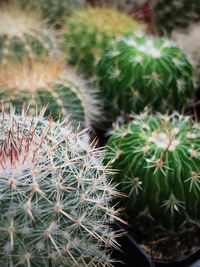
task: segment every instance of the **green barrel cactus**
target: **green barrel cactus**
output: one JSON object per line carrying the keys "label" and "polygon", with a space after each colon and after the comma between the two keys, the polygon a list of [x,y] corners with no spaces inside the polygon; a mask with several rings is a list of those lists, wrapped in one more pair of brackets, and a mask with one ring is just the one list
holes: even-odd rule
{"label": "green barrel cactus", "polygon": [[34,267],[38,266],[45,267],[50,266],[55,267],[59,266],[72,267],[78,266],[83,267],[91,267],[96,266],[100,267],[113,266],[108,247],[116,246],[115,233],[109,225],[117,215],[117,211],[109,204],[116,189],[106,180],[111,173],[106,167],[102,166],[103,152],[89,144],[86,132],[74,131],[68,123],[53,122],[52,119],[47,120],[43,117],[44,109],[35,117],[29,117],[27,109],[22,109],[22,115],[17,114],[12,107],[8,113],[1,109],[0,118],[1,129],[0,148],[0,205],[1,209],[0,220],[0,264],[5,267],[16,266]]}
{"label": "green barrel cactus", "polygon": [[135,112],[141,112],[147,106],[154,111],[181,110],[185,104],[193,95],[194,90],[192,76],[192,67],[184,54],[175,44],[170,41],[159,38],[149,37],[128,37],[114,42],[106,51],[97,67],[98,82],[101,89],[102,95],[105,99],[107,108],[110,112],[110,116],[114,117],[122,111],[126,113]]}
{"label": "green barrel cactus", "polygon": [[48,104],[46,115],[50,113],[53,118],[57,120],[60,116],[63,117],[69,116],[74,120],[81,123],[82,128],[92,126],[93,122],[97,123],[100,118],[101,110],[101,104],[96,90],[89,87],[86,81],[82,77],[77,75],[74,71],[67,67],[62,62],[49,59],[50,60],[22,62],[24,63],[13,62],[0,67],[0,98],[9,103],[12,98],[13,104],[20,107],[25,100],[31,101],[32,108],[34,109],[36,103],[39,107],[45,104]]}
{"label": "green barrel cactus", "polygon": [[111,167],[119,170],[114,181],[123,193],[127,196],[124,200],[129,218],[132,221],[141,216],[148,216],[166,228],[174,230],[187,225],[187,224],[200,221],[200,125],[191,120],[189,117],[185,117],[174,112],[171,116],[158,114],[154,115],[143,114],[134,116],[133,121],[127,125],[114,130],[108,142],[107,157],[110,161]]}
{"label": "green barrel cactus", "polygon": [[158,30],[160,33],[169,34],[175,29],[180,28],[184,29],[186,27],[195,22],[200,21],[200,0],[191,1],[189,0],[167,0],[169,1],[161,0],[152,0],[155,20]]}
{"label": "green barrel cactus", "polygon": [[39,10],[43,17],[50,23],[57,25],[62,25],[62,24],[66,18],[67,17],[76,10],[76,11],[81,9],[86,5],[85,0],[41,0],[37,1],[33,0],[19,0],[21,3],[23,7],[31,8],[35,10]]}
{"label": "green barrel cactus", "polygon": [[131,18],[124,14],[120,13],[114,9],[104,8],[89,8],[83,11],[77,12],[71,17],[67,20],[64,33],[62,46],[66,54],[67,59],[70,64],[77,66],[78,69],[90,75],[94,74],[94,70],[98,62],[108,45],[113,39],[126,35],[131,34],[135,31],[142,31],[144,28],[144,26],[135,21]]}
{"label": "green barrel cactus", "polygon": [[6,63],[14,57],[23,58],[33,58],[38,57],[42,55],[51,55],[52,50],[55,46],[54,37],[53,39],[52,34],[49,28],[45,26],[45,24],[36,12],[32,11],[24,10],[17,5],[6,5],[1,8],[0,13],[0,63]]}

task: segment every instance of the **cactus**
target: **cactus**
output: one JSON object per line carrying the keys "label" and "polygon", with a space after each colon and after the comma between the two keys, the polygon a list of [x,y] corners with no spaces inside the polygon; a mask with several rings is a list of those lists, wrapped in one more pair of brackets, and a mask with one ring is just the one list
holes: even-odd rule
{"label": "cactus", "polygon": [[0,63],[6,63],[14,57],[23,58],[25,57],[30,58],[34,58],[38,56],[45,55],[50,55],[53,47],[54,49],[54,39],[51,34],[50,30],[36,13],[36,12],[21,9],[19,5],[13,5],[6,5],[1,8],[0,13]]}
{"label": "cactus", "polygon": [[122,35],[126,35],[130,34],[135,31],[139,31],[143,30],[144,26],[138,23],[131,18],[124,14],[120,13],[113,9],[99,8],[89,8],[81,12],[75,13],[72,17],[67,20],[66,25],[65,31],[63,39],[63,49],[65,50],[67,58],[70,64],[76,65],[78,69],[90,75],[93,75],[95,67],[111,40],[112,40]]}
{"label": "cactus", "polygon": [[8,113],[3,107],[0,116],[1,131],[0,150],[0,172],[1,176],[0,187],[0,204],[1,208],[0,221],[0,266],[24,266],[33,267],[38,266],[45,267],[50,266],[54,267],[59,266],[73,267],[112,266],[113,261],[109,254],[109,246],[116,246],[115,233],[109,225],[117,215],[117,211],[109,204],[112,196],[116,192],[113,186],[107,181],[107,177],[112,173],[102,165],[103,154],[102,150],[96,149],[93,144],[88,144],[87,135],[85,131],[80,132],[74,131],[67,122],[53,122],[50,117],[48,121],[43,117],[44,107],[37,116],[30,117],[24,107],[21,114],[16,114],[12,106]]}
{"label": "cactus", "polygon": [[191,120],[190,117],[185,117],[176,113],[169,115],[151,115],[147,114],[135,115],[132,122],[125,126],[114,130],[108,142],[107,159],[111,160],[112,167],[118,169],[119,171],[114,180],[119,186],[120,190],[126,194],[128,198],[124,200],[129,218],[132,221],[141,216],[148,216],[166,228],[174,230],[182,227],[190,223],[200,221],[200,184],[200,130],[200,125]]}
{"label": "cactus", "polygon": [[4,100],[4,102],[10,102],[11,98],[14,104],[20,107],[25,99],[29,101],[32,98],[31,104],[34,108],[36,102],[39,107],[44,104],[48,104],[48,108],[45,115],[50,113],[54,119],[58,119],[60,115],[64,117],[69,115],[74,120],[81,123],[81,126],[86,127],[91,126],[93,122],[97,123],[100,117],[100,103],[97,92],[95,90],[91,90],[84,79],[75,74],[72,70],[64,65],[63,62],[47,59],[49,60],[31,61],[24,61],[23,64],[18,62],[8,64],[5,66],[0,66],[0,98]]}
{"label": "cactus", "polygon": [[32,0],[20,0],[21,4],[22,2],[23,7],[26,7],[31,8],[37,11],[38,10],[41,12],[43,17],[50,23],[58,25],[62,25],[62,24],[66,17],[70,15],[74,10],[78,10],[82,9],[85,5],[85,0],[42,0],[38,1]]}
{"label": "cactus", "polygon": [[174,29],[181,28],[183,29],[188,26],[192,23],[195,22],[200,21],[200,1],[198,0],[193,1],[187,0],[167,0],[169,1],[161,0],[152,0],[156,25],[160,33],[170,34]]}
{"label": "cactus", "polygon": [[107,50],[97,67],[97,71],[98,81],[108,109],[111,117],[114,117],[122,111],[129,114],[132,110],[137,113],[141,111],[148,105],[155,111],[177,110],[181,110],[184,105],[193,94],[192,67],[181,50],[172,42],[160,38],[146,37],[128,37],[114,42]]}

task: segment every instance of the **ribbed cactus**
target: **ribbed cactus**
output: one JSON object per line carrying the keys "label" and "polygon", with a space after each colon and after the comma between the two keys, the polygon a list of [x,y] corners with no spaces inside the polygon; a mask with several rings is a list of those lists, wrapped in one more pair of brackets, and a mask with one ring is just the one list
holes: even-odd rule
{"label": "ribbed cactus", "polygon": [[169,34],[175,29],[179,28],[183,28],[183,29],[189,25],[193,22],[200,21],[200,1],[198,0],[193,1],[189,0],[151,0],[153,4],[154,8],[155,21],[158,29],[161,33]]}
{"label": "ribbed cactus", "polygon": [[100,102],[98,99],[98,95],[95,90],[88,87],[86,81],[79,76],[78,76],[69,68],[64,66],[63,62],[52,60],[46,60],[42,61],[32,61],[21,63],[11,63],[4,66],[0,66],[0,98],[9,103],[11,98],[15,105],[22,106],[24,99],[28,100],[32,98],[33,109],[36,103],[39,107],[44,104],[48,104],[48,108],[45,114],[50,113],[56,120],[60,116],[69,116],[74,120],[81,123],[82,126],[89,127],[93,122],[98,123],[100,116]]}
{"label": "ribbed cactus", "polygon": [[57,25],[61,25],[66,18],[68,16],[74,11],[76,11],[82,9],[85,5],[85,0],[42,0],[38,1],[32,0],[19,0],[22,4],[24,7],[31,8],[35,10],[39,10],[43,16],[48,22],[53,23]]}
{"label": "ribbed cactus", "polygon": [[43,267],[52,266],[75,267],[112,266],[112,260],[109,254],[109,247],[115,244],[115,234],[109,224],[116,217],[116,213],[109,203],[115,191],[113,186],[107,181],[110,171],[102,165],[103,152],[88,144],[86,132],[75,132],[69,124],[54,122],[50,119],[48,121],[43,118],[44,109],[38,116],[28,117],[26,109],[22,110],[22,115],[16,115],[12,108],[9,113],[1,112],[0,117],[1,130],[0,149],[0,205],[1,209],[0,218],[0,265],[5,267],[10,266]]}
{"label": "ribbed cactus", "polygon": [[104,51],[112,40],[122,35],[122,36],[130,34],[136,31],[141,31],[144,27],[140,24],[135,21],[131,18],[124,14],[120,13],[113,9],[103,8],[89,8],[85,10],[80,12],[76,12],[72,17],[67,20],[65,30],[63,44],[63,48],[66,52],[66,56],[70,64],[76,65],[82,71],[89,74],[93,74],[96,66]]}
{"label": "ribbed cactus", "polygon": [[133,121],[129,124],[114,131],[108,142],[107,158],[111,160],[112,168],[118,169],[119,171],[114,180],[119,186],[120,190],[126,194],[127,198],[124,200],[130,220],[134,220],[138,217],[144,215],[149,216],[158,223],[170,229],[175,229],[187,223],[200,221],[200,133],[200,125],[193,122],[189,117],[185,117],[175,113],[170,116],[164,115],[154,115],[143,114],[139,116],[134,116]]}
{"label": "ribbed cactus", "polygon": [[97,70],[100,88],[107,104],[107,108],[110,112],[111,116],[118,114],[122,111],[129,113],[132,111],[140,113],[147,105],[153,110],[159,111],[174,110],[172,109],[180,110],[193,94],[192,67],[181,50],[173,43],[167,40],[151,37],[129,37],[114,42],[107,51],[98,65]]}
{"label": "ribbed cactus", "polygon": [[18,5],[12,4],[14,5],[6,5],[1,8],[0,13],[0,62],[6,63],[14,57],[24,58],[22,57],[31,58],[35,58],[36,56],[47,55],[51,55],[51,50],[54,46],[54,41],[50,29],[47,28],[41,18],[37,14],[36,12],[21,9]]}

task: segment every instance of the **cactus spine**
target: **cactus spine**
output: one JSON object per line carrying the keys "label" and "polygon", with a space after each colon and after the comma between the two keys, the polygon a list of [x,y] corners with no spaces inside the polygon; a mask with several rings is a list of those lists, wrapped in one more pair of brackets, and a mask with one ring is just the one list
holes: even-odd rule
{"label": "cactus spine", "polygon": [[21,58],[34,58],[38,56],[45,55],[51,55],[51,51],[54,46],[54,42],[51,31],[46,27],[44,23],[41,19],[36,13],[32,11],[24,10],[18,5],[6,5],[1,8],[0,15],[0,62],[5,63],[16,57]]}
{"label": "cactus spine", "polygon": [[124,200],[128,215],[131,220],[143,215],[148,215],[157,222],[170,229],[177,229],[188,223],[196,222],[200,222],[200,184],[200,161],[199,157],[200,149],[200,136],[199,131],[200,125],[193,122],[189,117],[185,117],[175,113],[170,116],[164,115],[153,115],[143,114],[139,116],[135,115],[132,122],[114,131],[108,142],[107,158],[112,161],[112,167],[121,170],[115,177],[115,181],[121,190],[129,197]]}
{"label": "cactus spine", "polygon": [[0,96],[5,102],[9,102],[11,98],[15,105],[20,106],[23,104],[24,99],[28,100],[32,98],[33,109],[36,103],[39,107],[44,104],[48,104],[48,108],[46,112],[51,114],[55,120],[61,115],[64,116],[69,116],[74,120],[81,123],[82,127],[88,127],[92,125],[95,120],[96,124],[100,117],[100,105],[97,92],[88,87],[87,83],[82,78],[78,76],[69,68],[64,66],[63,62],[52,60],[43,60],[39,61],[32,61],[21,63],[11,63],[6,66],[0,66]]}
{"label": "cactus spine", "polygon": [[0,220],[0,264],[5,267],[9,266],[45,266],[60,266],[67,267],[112,266],[112,261],[109,255],[109,245],[115,245],[115,234],[110,228],[109,224],[116,216],[116,211],[109,205],[114,189],[107,181],[107,175],[111,174],[102,164],[103,152],[88,144],[86,132],[74,131],[69,124],[56,122],[43,119],[44,109],[36,117],[29,117],[28,112],[24,108],[21,115],[17,115],[11,107],[9,114],[4,111],[0,114],[1,129],[0,150],[0,205],[1,209]]}
{"label": "cactus spine", "polygon": [[63,47],[66,52],[67,58],[70,64],[76,65],[80,70],[89,74],[94,74],[94,70],[105,49],[109,45],[110,41],[122,35],[127,35],[132,33],[135,31],[141,31],[144,27],[127,16],[127,15],[120,13],[113,9],[99,8],[89,8],[83,11],[75,13],[72,17],[67,20],[66,25],[66,30],[64,34]]}
{"label": "cactus spine", "polygon": [[107,50],[97,67],[97,74],[101,90],[106,102],[108,110],[110,110],[110,116],[114,117],[122,111],[129,114],[132,110],[137,113],[141,111],[148,105],[153,111],[181,110],[186,102],[192,97],[194,91],[192,77],[192,67],[181,50],[172,42],[158,38],[150,37],[128,37],[114,42]]}

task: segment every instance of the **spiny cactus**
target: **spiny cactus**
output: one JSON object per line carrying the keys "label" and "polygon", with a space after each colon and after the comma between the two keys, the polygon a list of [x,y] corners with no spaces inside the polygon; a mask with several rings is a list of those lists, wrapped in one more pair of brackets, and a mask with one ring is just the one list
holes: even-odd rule
{"label": "spiny cactus", "polygon": [[24,7],[31,8],[37,11],[38,10],[42,13],[43,17],[49,22],[58,25],[62,25],[62,24],[66,17],[70,15],[74,10],[78,10],[82,9],[85,5],[85,0],[43,0],[39,1],[31,0],[19,0]]}
{"label": "spiny cactus", "polygon": [[76,65],[79,69],[88,74],[94,74],[94,70],[105,49],[106,49],[111,40],[122,35],[127,35],[132,33],[135,31],[141,31],[144,27],[140,24],[135,21],[131,18],[124,14],[120,13],[113,9],[103,8],[89,8],[81,12],[75,13],[72,17],[67,20],[65,30],[63,44],[63,49],[65,50],[67,58],[70,64]]}
{"label": "spiny cactus", "polygon": [[124,201],[127,208],[127,213],[131,221],[142,215],[149,216],[158,223],[170,229],[176,229],[187,223],[196,222],[200,222],[200,137],[200,125],[183,116],[174,113],[170,116],[164,115],[154,115],[143,114],[140,116],[134,116],[133,121],[127,125],[117,129],[113,132],[108,142],[107,159],[112,160],[112,167],[118,169],[119,171],[115,178],[115,182],[119,185],[120,190],[128,196]]}
{"label": "spiny cactus", "polygon": [[118,114],[122,111],[129,113],[132,111],[136,112],[140,112],[148,105],[154,110],[166,111],[167,110],[181,110],[183,106],[193,94],[192,67],[181,50],[173,43],[164,39],[149,37],[128,37],[114,42],[106,51],[97,67],[97,74],[101,90],[107,104],[107,109],[110,110],[110,115],[114,116]]}
{"label": "spiny cactus", "polygon": [[12,5],[6,5],[1,8],[0,13],[0,62],[5,63],[14,57],[24,58],[22,57],[33,58],[42,55],[50,55],[51,51],[54,46],[54,38],[52,37],[50,29],[47,28],[41,18],[34,12],[26,10],[21,9],[18,4]]}
{"label": "spiny cactus", "polygon": [[6,102],[10,102],[11,97],[14,104],[20,106],[23,104],[24,99],[28,100],[32,97],[33,109],[36,102],[39,107],[44,104],[48,104],[48,109],[46,113],[50,113],[56,120],[60,115],[65,116],[70,115],[72,119],[81,122],[81,126],[89,127],[94,121],[97,122],[100,117],[100,101],[98,100],[98,96],[95,90],[91,90],[83,79],[75,74],[72,70],[64,65],[63,62],[52,60],[45,60],[41,61],[32,61],[21,63],[11,63],[4,66],[0,66],[0,98]]}
{"label": "spiny cactus", "polygon": [[170,34],[173,30],[179,28],[183,28],[183,29],[188,26],[193,22],[200,21],[200,1],[198,0],[193,1],[189,0],[170,0],[166,1],[164,0],[152,0],[153,5],[154,9],[155,21],[157,25],[157,27],[160,33]]}
{"label": "spiny cactus", "polygon": [[102,150],[94,148],[94,144],[88,144],[87,134],[85,130],[81,132],[75,131],[65,120],[61,123],[43,119],[44,108],[37,117],[29,117],[27,109],[22,109],[22,115],[17,115],[12,107],[9,112],[1,111],[0,118],[1,129],[0,148],[0,205],[1,209],[0,218],[0,266],[26,266],[31,267],[39,266],[43,267],[52,266],[80,267],[99,266],[112,266],[112,260],[109,254],[110,245],[116,246],[115,234],[109,225],[118,214],[110,204],[111,196],[116,193],[114,187],[106,180],[111,173],[107,168],[102,165],[103,154]]}

